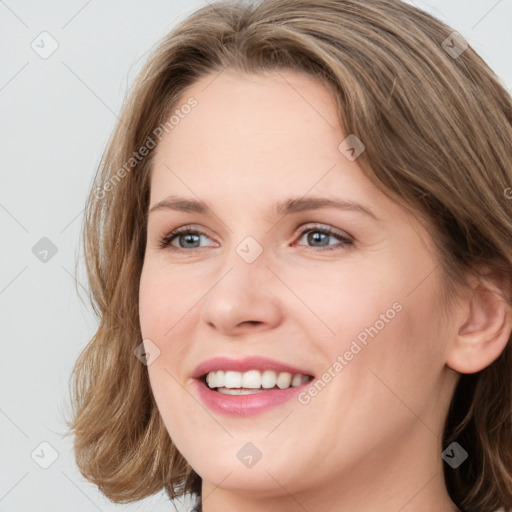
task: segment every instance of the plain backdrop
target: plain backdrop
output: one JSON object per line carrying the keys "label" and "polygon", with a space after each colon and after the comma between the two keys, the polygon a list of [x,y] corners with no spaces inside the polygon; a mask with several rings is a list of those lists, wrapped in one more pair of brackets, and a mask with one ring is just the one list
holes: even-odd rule
{"label": "plain backdrop", "polygon": [[[75,360],[95,332],[96,322],[88,302],[79,300],[75,282],[85,295],[87,287],[79,241],[85,198],[128,87],[145,61],[148,50],[186,15],[206,4],[206,0],[166,0],[54,1],[0,0],[0,52],[1,157],[0,218],[1,227],[0,278],[1,343],[5,350],[0,365],[0,512],[41,511],[175,511],[163,492],[137,504],[121,505],[110,502],[79,474],[73,458],[71,436],[64,439],[69,377]],[[447,22],[473,46],[510,89],[512,82],[512,0],[417,0],[413,3]],[[43,55],[59,45],[47,59]],[[82,269],[75,275],[76,260]],[[176,504],[177,510],[185,510],[185,505]]]}

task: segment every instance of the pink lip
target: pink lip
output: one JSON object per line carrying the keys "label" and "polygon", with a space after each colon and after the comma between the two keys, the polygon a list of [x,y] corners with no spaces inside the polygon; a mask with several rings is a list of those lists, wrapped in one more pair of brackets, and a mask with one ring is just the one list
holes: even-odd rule
{"label": "pink lip", "polygon": [[205,374],[211,371],[222,370],[230,370],[243,372],[254,369],[263,370],[272,370],[278,372],[288,372],[295,374],[313,375],[310,372],[263,357],[250,357],[237,360],[224,357],[217,357],[201,363],[195,370],[193,374],[193,384],[201,400],[212,412],[234,416],[247,416],[262,413],[278,405],[297,397],[297,395],[314,381],[309,382],[296,387],[291,387],[287,389],[273,389],[263,392],[246,395],[226,395],[208,388],[201,378]]}

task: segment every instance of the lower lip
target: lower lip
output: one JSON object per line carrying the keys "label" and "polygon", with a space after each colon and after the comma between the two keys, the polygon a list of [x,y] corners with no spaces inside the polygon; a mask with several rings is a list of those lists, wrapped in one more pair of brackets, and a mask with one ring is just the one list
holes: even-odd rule
{"label": "lower lip", "polygon": [[211,411],[222,414],[234,416],[245,416],[258,414],[264,412],[293,399],[306,387],[310,385],[312,381],[302,385],[285,389],[273,389],[268,391],[251,394],[241,395],[228,395],[209,389],[200,379],[193,379],[199,395],[202,401]]}

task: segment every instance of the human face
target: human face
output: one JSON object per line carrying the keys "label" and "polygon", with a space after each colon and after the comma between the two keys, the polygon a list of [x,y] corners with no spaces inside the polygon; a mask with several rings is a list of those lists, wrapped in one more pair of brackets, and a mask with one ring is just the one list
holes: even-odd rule
{"label": "human face", "polygon": [[[374,186],[339,144],[347,137],[338,123],[335,104],[327,89],[313,78],[291,71],[250,76],[228,72],[203,78],[185,92],[183,104],[192,96],[198,105],[164,136],[157,147],[151,178],[147,241],[140,285],[140,317],[142,336],[161,352],[148,367],[153,394],[171,439],[207,486],[222,483],[216,493],[245,490],[263,496],[302,492],[333,483],[348,496],[370,479],[374,488],[383,478],[400,479],[400,489],[391,497],[403,505],[440,467],[439,437],[449,399],[444,347],[447,327],[441,321],[440,278],[429,235],[417,220]],[[313,377],[312,381],[287,390],[272,389],[248,395],[230,395],[208,389],[200,378],[208,370],[262,370],[270,369]],[[273,205],[293,198],[307,200],[314,197],[359,205],[345,208],[327,206],[278,212]],[[165,206],[165,199],[172,195],[203,203],[210,212],[180,211]],[[191,233],[171,238],[167,248],[159,244],[170,232],[189,224]],[[333,229],[330,235],[318,230]]]}

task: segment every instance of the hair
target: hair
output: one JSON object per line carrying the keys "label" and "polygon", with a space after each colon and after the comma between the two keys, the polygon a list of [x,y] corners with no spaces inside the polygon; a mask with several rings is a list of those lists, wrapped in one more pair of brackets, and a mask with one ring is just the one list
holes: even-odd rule
{"label": "hair", "polygon": [[[172,443],[153,397],[146,367],[133,354],[142,340],[138,312],[138,293],[146,240],[146,222],[154,148],[144,155],[143,147],[154,147],[156,134],[169,133],[169,116],[187,97],[187,88],[203,77],[216,75],[229,68],[237,73],[256,74],[284,70],[300,71],[321,81],[333,95],[344,134],[355,134],[366,146],[358,161],[366,176],[386,194],[416,213],[430,230],[442,276],[443,294],[449,302],[468,282],[467,275],[478,275],[482,264],[499,278],[509,307],[512,269],[512,202],[505,193],[512,184],[512,99],[500,80],[470,45],[458,56],[450,56],[442,44],[454,30],[431,15],[398,0],[267,0],[211,3],[185,18],[152,49],[123,105],[119,120],[102,156],[87,202],[83,224],[83,243],[92,307],[99,321],[97,331],[81,353],[72,372],[72,418],[67,423],[74,435],[75,458],[81,473],[112,501],[124,503],[140,500],[164,489],[170,498],[200,494],[201,479]],[[477,373],[460,375],[447,416],[442,441],[444,447],[456,440],[470,456],[458,469],[444,468],[445,483],[453,503],[467,511],[491,512],[502,506],[506,512],[512,509],[512,351],[510,334],[506,347],[494,362]]]}

